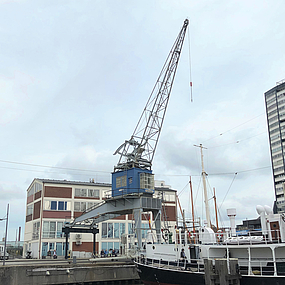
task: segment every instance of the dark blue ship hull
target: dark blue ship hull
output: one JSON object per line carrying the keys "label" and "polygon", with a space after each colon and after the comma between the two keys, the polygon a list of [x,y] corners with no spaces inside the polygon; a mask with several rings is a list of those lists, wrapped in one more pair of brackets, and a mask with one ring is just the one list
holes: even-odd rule
{"label": "dark blue ship hull", "polygon": [[[204,272],[192,272],[187,270],[171,269],[161,268],[152,266],[139,263],[136,263],[138,273],[142,282],[146,285],[158,285],[156,284],[165,285],[205,285]],[[270,276],[246,275],[242,275],[240,281],[240,285],[285,285],[285,276]]]}

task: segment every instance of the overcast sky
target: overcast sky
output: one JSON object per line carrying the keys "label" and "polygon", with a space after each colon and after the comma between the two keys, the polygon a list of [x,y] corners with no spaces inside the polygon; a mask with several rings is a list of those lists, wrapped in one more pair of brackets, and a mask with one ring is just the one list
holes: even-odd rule
{"label": "overcast sky", "polygon": [[[153,162],[153,170],[156,179],[164,181],[178,191],[182,206],[189,213],[189,176],[192,176],[196,215],[206,218],[202,212],[201,169],[200,150],[192,145],[201,143],[208,149],[204,149],[205,169],[208,174],[209,199],[214,186],[222,219],[226,221],[226,208],[237,207],[237,220],[257,218],[255,206],[259,204],[273,206],[274,194],[264,101],[264,92],[274,87],[278,81],[284,79],[285,43],[285,2],[281,0],[233,1],[229,0],[211,1],[196,0],[156,1],[84,1],[0,0],[0,149],[0,218],[5,217],[7,204],[10,203],[9,240],[15,240],[16,230],[20,225],[24,231],[26,200],[26,190],[34,178],[62,179],[84,181],[94,178],[98,182],[110,182],[111,173],[119,158],[112,154],[131,135],[172,45],[186,18],[190,20],[191,71],[193,84],[193,103],[190,99],[189,37],[186,37],[158,147]],[[0,236],[4,237],[5,225],[4,221],[0,225]],[[74,171],[50,167],[81,169]]]}

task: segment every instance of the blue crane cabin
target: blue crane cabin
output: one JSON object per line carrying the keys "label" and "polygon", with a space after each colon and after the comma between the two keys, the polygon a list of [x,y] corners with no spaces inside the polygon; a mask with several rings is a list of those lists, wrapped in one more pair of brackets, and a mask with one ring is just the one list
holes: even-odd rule
{"label": "blue crane cabin", "polygon": [[122,171],[112,172],[112,197],[114,197],[132,194],[145,193],[154,194],[154,176],[151,170],[136,168],[133,168]]}

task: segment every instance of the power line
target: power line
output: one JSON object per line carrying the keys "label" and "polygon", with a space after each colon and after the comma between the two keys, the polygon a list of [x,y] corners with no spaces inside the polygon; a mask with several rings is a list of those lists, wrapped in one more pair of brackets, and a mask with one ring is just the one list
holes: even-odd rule
{"label": "power line", "polygon": [[94,172],[111,173],[106,171],[90,170],[84,169],[72,168],[60,167],[44,165],[33,164],[27,163],[19,162],[4,160],[0,160],[0,162],[8,163],[13,164],[23,165],[30,166],[40,167],[45,168],[49,168],[65,170],[80,171],[90,172]]}
{"label": "power line", "polygon": [[208,147],[208,149],[212,149],[214,148],[226,146],[228,145],[240,143],[242,141],[247,140],[260,135],[267,133],[268,132],[263,132],[258,134],[244,139],[238,140],[237,141],[222,145],[220,145],[212,147]]}
{"label": "power line", "polygon": [[263,167],[251,169],[238,171],[237,172],[221,173],[214,173],[209,175],[213,175],[211,176],[215,175],[230,175],[235,174],[248,172],[255,171],[268,168],[271,168],[271,166],[267,166]]}
{"label": "power line", "polygon": [[[208,173],[207,171],[207,174],[211,176],[226,175],[232,175],[237,173],[241,173],[255,171],[268,168],[271,168],[271,166],[263,166],[265,167],[261,167],[252,169],[243,170],[239,171],[228,172],[220,173]],[[155,175],[172,176],[182,177],[189,176],[187,177],[191,176],[196,177],[201,176],[201,174],[194,175],[190,174],[161,174],[157,174]]]}
{"label": "power line", "polygon": [[[27,163],[11,161],[4,160],[0,160],[0,162],[14,164],[30,166],[48,168],[65,170],[80,171],[94,173],[101,173],[110,174],[110,172],[106,171],[93,170],[81,169],[73,168],[57,167],[53,166],[41,165]],[[231,175],[237,173],[242,173],[260,170],[268,168],[271,168],[271,166],[266,166],[262,167],[250,169],[238,171],[219,173],[209,173],[207,174],[213,176],[224,175]],[[202,174],[159,174],[159,173],[155,175],[157,175],[173,177],[187,177],[191,176],[196,177],[200,176]],[[46,173],[46,171],[20,168],[14,168],[10,167],[0,166],[0,168],[4,169],[17,170],[27,171],[38,172]],[[53,172],[49,172],[47,173],[56,174],[65,174],[67,173]],[[79,174],[74,173],[73,175],[88,175],[86,174]]]}
{"label": "power line", "polygon": [[203,143],[213,139],[219,137],[228,132],[232,131],[232,130],[237,128],[257,118],[263,115],[264,115],[264,111],[263,113],[245,122],[230,129],[222,133],[220,133],[220,134],[205,141]]}
{"label": "power line", "polygon": [[[39,173],[54,174],[65,174],[65,175],[69,173],[64,172],[66,173],[60,172],[49,172],[41,170],[37,170],[27,169],[18,168],[6,167],[0,166],[1,169],[18,170],[22,171],[35,172]],[[72,173],[72,175],[89,176],[93,175],[94,174],[80,173]],[[108,174],[110,174],[109,172]]]}

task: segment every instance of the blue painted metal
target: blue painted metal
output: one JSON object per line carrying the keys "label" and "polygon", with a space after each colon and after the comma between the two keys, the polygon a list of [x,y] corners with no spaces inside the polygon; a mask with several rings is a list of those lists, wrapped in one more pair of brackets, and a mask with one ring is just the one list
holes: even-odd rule
{"label": "blue painted metal", "polygon": [[154,192],[154,186],[150,188],[141,188],[141,184],[140,182],[142,175],[146,175],[151,177],[153,181],[153,177],[152,170],[143,169],[137,168],[132,168],[124,171],[117,171],[112,173],[112,197],[114,197],[132,194],[145,193],[149,193],[153,194]]}

